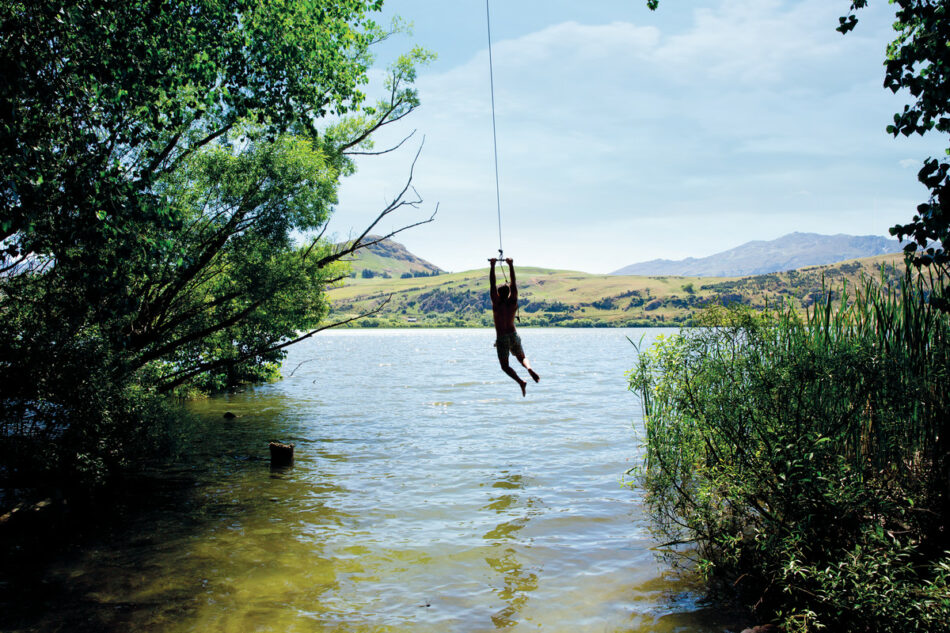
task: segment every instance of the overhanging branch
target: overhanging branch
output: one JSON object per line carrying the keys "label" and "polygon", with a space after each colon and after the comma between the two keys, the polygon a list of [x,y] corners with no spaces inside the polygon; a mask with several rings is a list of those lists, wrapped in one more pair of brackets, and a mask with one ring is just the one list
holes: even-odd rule
{"label": "overhanging branch", "polygon": [[377,156],[389,153],[398,149],[407,141],[414,136],[417,130],[413,130],[409,135],[404,138],[396,145],[388,149],[374,152],[368,151],[359,152],[357,151],[343,151],[342,154],[349,156],[365,155],[370,156]]}
{"label": "overhanging branch", "polygon": [[281,350],[294,344],[311,337],[325,330],[341,326],[359,319],[374,315],[380,311],[388,304],[392,297],[391,293],[385,300],[381,302],[371,310],[346,319],[318,327],[292,339],[278,344],[244,353],[235,358],[229,359],[222,359],[202,364],[175,372],[165,378],[166,382],[157,389],[161,393],[167,393],[202,373],[223,367],[240,363],[253,357]]}

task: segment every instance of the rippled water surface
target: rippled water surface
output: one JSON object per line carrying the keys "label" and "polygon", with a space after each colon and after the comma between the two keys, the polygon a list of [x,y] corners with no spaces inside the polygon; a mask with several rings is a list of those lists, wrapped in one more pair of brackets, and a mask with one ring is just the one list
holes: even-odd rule
{"label": "rippled water surface", "polygon": [[[655,560],[638,492],[621,486],[623,472],[637,462],[640,412],[636,397],[627,391],[624,372],[634,364],[635,351],[625,337],[650,341],[660,330],[523,330],[525,350],[543,379],[522,398],[518,386],[498,369],[489,330],[340,331],[324,334],[293,349],[284,366],[284,380],[235,395],[198,402],[191,407],[206,420],[203,436],[183,464],[165,475],[186,489],[156,496],[155,507],[122,531],[55,568],[52,574],[80,599],[51,612],[37,629],[58,631],[57,624],[83,621],[93,630],[140,631],[305,632],[646,631],[702,633],[725,630],[715,613],[697,606],[694,597]],[[297,445],[293,468],[271,472],[266,443],[274,438]],[[227,410],[240,416],[232,421],[221,418]]]}

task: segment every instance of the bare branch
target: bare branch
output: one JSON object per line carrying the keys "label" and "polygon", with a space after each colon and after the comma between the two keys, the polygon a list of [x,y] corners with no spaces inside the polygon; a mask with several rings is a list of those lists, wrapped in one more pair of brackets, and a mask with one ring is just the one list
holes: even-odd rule
{"label": "bare branch", "polygon": [[[183,160],[196,151],[227,132],[234,126],[235,121],[231,121],[222,127],[210,133],[206,136],[193,144],[176,157],[161,171],[166,172],[170,172]],[[181,139],[182,132],[178,132],[172,138],[163,150],[152,162],[148,167],[147,172],[155,172],[168,158]]]}
{"label": "bare branch", "polygon": [[305,262],[308,259],[312,251],[317,244],[326,232],[329,222],[325,222],[319,234],[313,239],[308,247],[304,253],[303,252],[302,258]]}
{"label": "bare branch", "polygon": [[[417,207],[422,201],[418,193],[412,186],[415,167],[424,145],[425,136],[422,141],[411,164],[409,176],[403,188],[362,233],[357,239],[352,241],[350,245],[331,255],[325,257],[318,263],[321,267],[352,253],[361,248],[377,243],[382,240],[377,240],[367,243],[363,243],[364,239],[385,217],[403,206]],[[406,229],[430,222],[434,219],[435,213],[428,219],[392,232],[386,237],[390,237]],[[411,188],[417,199],[410,201],[404,200],[405,195]]]}
{"label": "bare branch", "polygon": [[223,366],[236,364],[252,357],[280,350],[313,336],[325,330],[341,326],[359,319],[367,317],[377,313],[391,300],[392,294],[370,311],[346,319],[319,327],[291,340],[264,349],[260,349],[245,353],[233,359],[221,359],[207,363],[203,363],[188,369],[182,369],[165,378],[170,381],[159,387],[159,393],[167,393],[173,389],[200,374]]}
{"label": "bare branch", "polygon": [[172,136],[172,137],[165,147],[154,159],[147,169],[148,173],[155,171],[167,158],[177,145],[182,136],[182,132],[178,132]]}
{"label": "bare branch", "polygon": [[0,265],[0,274],[3,274],[11,270],[17,269],[23,262],[27,260],[28,255],[22,255],[19,259],[13,260],[8,266],[6,263],[6,257],[4,257],[4,263]]}
{"label": "bare branch", "polygon": [[348,154],[347,150],[358,145],[380,129],[404,118],[413,112],[417,106],[411,106],[404,112],[394,117],[388,116],[403,102],[398,102],[386,110],[388,111],[356,138],[338,148],[342,154]]}
{"label": "bare branch", "polygon": [[296,338],[276,346],[271,347],[267,352],[280,350],[309,338],[325,330],[341,326],[359,319],[374,315],[382,310],[391,300],[393,295],[389,294],[386,299],[381,302],[371,310],[353,317],[318,328],[308,332]]}
{"label": "bare branch", "polygon": [[434,220],[439,208],[439,203],[437,203],[433,214],[428,218],[409,225],[404,226],[394,230],[387,234],[367,242],[363,242],[360,246],[360,249],[377,244],[398,234],[406,230],[425,224],[432,222]]}
{"label": "bare branch", "polygon": [[342,154],[349,156],[365,155],[368,156],[377,156],[389,153],[398,149],[407,141],[414,136],[417,130],[413,130],[409,135],[404,138],[396,145],[388,149],[374,152],[359,152],[343,151]]}

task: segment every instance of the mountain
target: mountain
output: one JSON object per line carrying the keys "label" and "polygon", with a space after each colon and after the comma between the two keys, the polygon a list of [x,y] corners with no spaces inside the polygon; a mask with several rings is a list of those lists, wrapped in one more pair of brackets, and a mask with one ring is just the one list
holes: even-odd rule
{"label": "mountain", "polygon": [[[445,272],[433,264],[413,254],[401,244],[390,239],[384,239],[378,243],[368,246],[357,251],[350,258],[353,273],[362,277],[371,277],[378,276],[382,277],[421,276],[438,275]],[[368,235],[364,241],[379,240],[379,236]]]}
{"label": "mountain", "polygon": [[632,264],[610,274],[615,275],[672,276],[729,277],[764,274],[792,270],[808,266],[828,265],[848,260],[900,252],[902,248],[898,240],[875,236],[828,235],[795,232],[771,241],[752,241],[732,249],[706,257],[677,260],[658,259]]}

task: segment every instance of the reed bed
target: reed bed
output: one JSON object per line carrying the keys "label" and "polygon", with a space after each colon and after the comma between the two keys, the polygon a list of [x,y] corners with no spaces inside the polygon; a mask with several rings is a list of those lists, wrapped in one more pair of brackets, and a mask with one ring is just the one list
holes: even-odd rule
{"label": "reed bed", "polygon": [[658,533],[672,555],[689,560],[718,596],[736,598],[789,631],[813,631],[829,627],[844,631],[949,630],[950,612],[948,521],[950,502],[950,392],[947,388],[950,363],[950,316],[932,305],[931,295],[946,292],[947,279],[908,272],[897,284],[866,278],[854,288],[837,288],[803,314],[789,307],[764,313],[716,308],[699,317],[702,326],[662,340],[643,354],[629,376],[631,388],[640,394],[646,421],[646,459],[636,479],[645,489]]}

